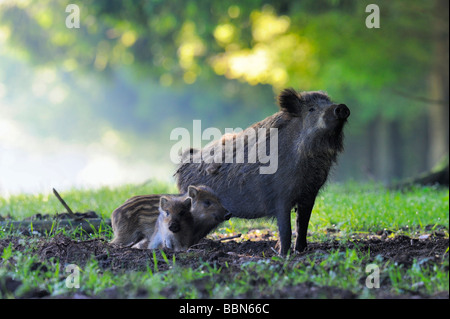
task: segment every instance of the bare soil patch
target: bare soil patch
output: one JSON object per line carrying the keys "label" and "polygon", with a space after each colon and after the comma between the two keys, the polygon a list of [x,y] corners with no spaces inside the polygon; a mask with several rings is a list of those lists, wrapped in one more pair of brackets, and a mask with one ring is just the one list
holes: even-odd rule
{"label": "bare soil patch", "polygon": [[[147,269],[155,269],[154,261],[156,257],[158,271],[165,271],[171,269],[171,262],[175,254],[176,265],[196,269],[205,263],[225,268],[220,276],[226,276],[239,271],[245,262],[271,259],[277,254],[274,248],[276,244],[276,240],[235,240],[221,241],[209,239],[204,239],[198,244],[184,252],[163,251],[165,256],[160,251],[142,250],[116,247],[109,244],[106,240],[96,239],[80,241],[71,239],[63,235],[57,235],[51,238],[32,237],[28,240],[23,237],[12,237],[0,240],[0,252],[11,243],[13,250],[30,252],[37,255],[41,261],[58,259],[61,266],[73,263],[83,267],[90,259],[95,259],[101,269],[116,272],[143,271]],[[441,262],[449,243],[449,238],[431,235],[422,239],[418,239],[405,236],[398,236],[391,238],[383,238],[379,236],[372,236],[346,241],[334,239],[324,242],[312,242],[305,252],[295,254],[289,258],[288,262],[293,266],[298,263],[305,262],[313,257],[319,260],[336,251],[344,251],[349,248],[365,253],[369,252],[372,259],[379,258],[409,267],[413,264],[414,260],[430,265]],[[358,298],[353,292],[333,287],[322,287],[308,282],[300,285],[287,286],[273,293],[263,294],[251,290],[240,297],[250,298]],[[380,293],[380,297],[392,298],[403,297],[409,298],[416,297],[449,298],[448,291],[434,296],[426,296],[409,293],[399,296]],[[3,285],[5,289],[14,289],[19,283],[8,279],[7,283]],[[30,297],[47,297],[45,293],[38,291],[35,295],[31,293]],[[199,288],[202,284],[201,280],[194,283]],[[169,288],[166,295],[170,298],[171,293]],[[217,280],[226,281],[226,278],[217,278]],[[263,237],[269,237],[266,233]]]}

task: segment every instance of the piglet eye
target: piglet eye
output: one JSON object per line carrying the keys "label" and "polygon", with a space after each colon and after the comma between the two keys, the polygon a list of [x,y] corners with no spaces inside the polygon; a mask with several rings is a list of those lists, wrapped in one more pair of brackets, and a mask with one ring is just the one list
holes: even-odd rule
{"label": "piglet eye", "polygon": [[315,109],[314,108],[310,108],[309,111],[309,112],[313,112]]}

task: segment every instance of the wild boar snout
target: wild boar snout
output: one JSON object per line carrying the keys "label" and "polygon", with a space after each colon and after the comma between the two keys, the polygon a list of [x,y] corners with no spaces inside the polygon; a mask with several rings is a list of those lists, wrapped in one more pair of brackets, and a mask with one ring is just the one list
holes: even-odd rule
{"label": "wild boar snout", "polygon": [[180,227],[179,223],[171,223],[169,226],[169,230],[174,233],[176,233],[180,231]]}
{"label": "wild boar snout", "polygon": [[334,109],[334,113],[337,118],[341,120],[344,120],[348,118],[350,114],[350,111],[348,107],[344,104],[340,104]]}

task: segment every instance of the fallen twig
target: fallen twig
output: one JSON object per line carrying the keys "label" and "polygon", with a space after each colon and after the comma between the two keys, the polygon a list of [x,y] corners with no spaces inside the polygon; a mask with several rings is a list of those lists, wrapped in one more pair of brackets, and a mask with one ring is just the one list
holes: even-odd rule
{"label": "fallen twig", "polygon": [[56,190],[57,189],[53,188],[53,192],[54,194],[60,202],[65,208],[70,216],[72,217],[74,221],[78,221],[83,219],[82,215],[81,217],[76,216],[71,209],[67,204],[62,198]]}
{"label": "fallen twig", "polygon": [[277,255],[279,255],[279,252],[275,249],[272,247],[270,247],[273,252]]}
{"label": "fallen twig", "polygon": [[221,238],[220,238],[215,241],[219,242],[223,241],[237,238],[241,237],[242,234],[240,233],[238,234],[233,236]]}

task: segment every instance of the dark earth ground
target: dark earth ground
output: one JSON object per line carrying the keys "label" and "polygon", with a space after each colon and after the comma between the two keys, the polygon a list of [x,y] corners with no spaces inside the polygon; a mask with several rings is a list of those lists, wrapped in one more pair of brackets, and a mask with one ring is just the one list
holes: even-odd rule
{"label": "dark earth ground", "polygon": [[[407,236],[399,235],[392,238],[388,236],[368,236],[347,241],[340,241],[332,238],[325,242],[313,242],[309,244],[307,251],[291,256],[287,262],[294,266],[302,261],[306,262],[309,257],[324,258],[336,250],[344,251],[348,248],[365,253],[370,252],[370,258],[381,258],[410,268],[415,258],[431,265],[439,263],[449,246],[449,239],[441,236],[431,235],[422,239],[414,239]],[[95,239],[80,241],[71,239],[60,234],[50,238],[34,237],[31,253],[37,255],[39,260],[44,261],[54,258],[58,258],[61,265],[74,263],[82,267],[93,258],[97,259],[100,269],[116,272],[144,271],[149,268],[154,270],[153,259],[153,251],[127,248],[113,247],[104,239]],[[176,265],[196,269],[205,263],[223,268],[217,281],[227,281],[232,273],[241,271],[241,267],[244,262],[266,260],[278,255],[274,249],[276,243],[271,235],[265,232],[256,240],[220,240],[204,239],[199,243],[185,252],[172,252],[168,250],[163,251],[170,262],[175,254]],[[263,293],[252,289],[238,297],[245,298],[359,298],[352,291],[339,288],[318,286],[310,281],[296,286],[286,286],[273,293]],[[375,297],[380,298],[449,298],[448,291],[440,292],[434,295],[425,295],[415,292],[406,292],[401,295],[394,295],[380,290]],[[23,236],[19,237],[12,237],[0,240],[0,252],[11,243],[14,251],[25,251],[30,255],[30,248]],[[12,292],[22,283],[8,277],[0,283],[0,290]],[[158,271],[169,270],[171,264],[164,261],[164,257],[160,251],[156,251],[157,265]],[[113,289],[110,289],[102,295],[89,297],[126,298]],[[48,297],[49,293],[44,291],[33,291],[24,297],[38,298]],[[173,292],[168,289],[162,291],[161,295],[170,298]],[[204,283],[200,280],[193,283],[199,288]],[[281,264],[287,261],[274,258]],[[208,299],[208,294],[205,290],[204,296]],[[132,297],[146,297],[144,291],[142,296]],[[72,298],[81,296],[76,294]],[[38,262],[35,267],[40,267]]]}

